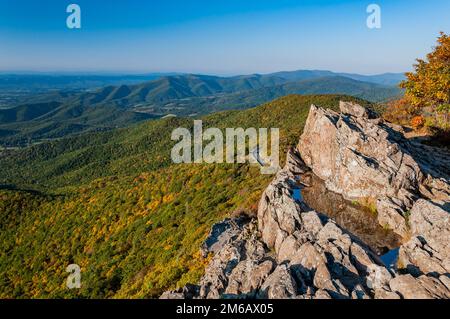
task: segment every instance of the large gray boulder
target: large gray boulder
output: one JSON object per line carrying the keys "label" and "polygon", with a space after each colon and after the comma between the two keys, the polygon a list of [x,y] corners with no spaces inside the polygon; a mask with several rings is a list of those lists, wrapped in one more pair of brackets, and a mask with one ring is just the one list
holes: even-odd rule
{"label": "large gray boulder", "polygon": [[439,206],[421,198],[414,205],[410,213],[410,223],[412,238],[400,248],[399,259],[399,264],[417,276],[422,274],[433,275],[450,273],[450,214]]}
{"label": "large gray boulder", "polygon": [[417,199],[423,196],[442,204],[450,201],[450,187],[449,183],[450,167],[450,155],[443,150],[437,151],[430,147],[409,142],[404,136],[399,128],[371,115],[366,109],[356,104],[340,102],[341,114],[312,105],[298,148],[305,163],[319,177],[324,180],[329,190],[343,195],[346,199],[372,201],[377,207],[379,223],[390,228],[403,237],[408,237],[408,226],[405,217]]}

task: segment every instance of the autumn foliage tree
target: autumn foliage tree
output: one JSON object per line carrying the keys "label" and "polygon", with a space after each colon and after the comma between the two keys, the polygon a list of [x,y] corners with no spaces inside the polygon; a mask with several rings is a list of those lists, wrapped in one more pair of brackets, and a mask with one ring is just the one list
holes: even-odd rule
{"label": "autumn foliage tree", "polygon": [[414,71],[406,74],[407,79],[399,85],[405,89],[405,99],[417,112],[425,116],[433,116],[436,126],[446,129],[450,128],[449,118],[450,108],[450,36],[441,32],[437,41],[437,45],[432,52],[428,54],[426,60],[417,59],[417,64],[414,65]]}
{"label": "autumn foliage tree", "polygon": [[407,126],[412,124],[411,122],[414,117],[420,116],[420,109],[412,105],[407,96],[388,102],[386,109],[383,113],[383,117],[387,120],[394,123]]}

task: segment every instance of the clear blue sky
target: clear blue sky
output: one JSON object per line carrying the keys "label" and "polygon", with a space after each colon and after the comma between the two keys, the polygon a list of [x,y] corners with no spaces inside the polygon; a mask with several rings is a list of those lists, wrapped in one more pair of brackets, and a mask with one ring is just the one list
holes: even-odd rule
{"label": "clear blue sky", "polygon": [[[370,74],[388,72],[402,72],[411,68],[414,59],[425,55],[434,44],[439,31],[450,32],[450,0],[373,0],[369,1],[353,0],[332,1],[328,0],[142,0],[0,0],[0,71],[131,72],[166,72],[170,71],[217,74],[265,73],[282,70],[309,69],[323,69]],[[66,26],[66,6],[71,3],[80,4],[82,12],[82,29],[70,31]],[[378,30],[368,29],[366,25],[366,7],[371,3],[380,4],[382,11],[382,28]]]}

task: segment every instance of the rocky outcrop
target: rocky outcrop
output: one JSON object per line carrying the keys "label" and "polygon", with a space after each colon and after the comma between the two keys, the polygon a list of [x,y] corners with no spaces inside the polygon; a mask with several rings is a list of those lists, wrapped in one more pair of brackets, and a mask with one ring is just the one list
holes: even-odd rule
{"label": "rocky outcrop", "polygon": [[400,266],[416,276],[423,274],[430,275],[450,274],[450,214],[438,206],[426,200],[420,199],[414,205],[411,211],[409,220],[411,226],[412,238],[400,248],[399,259]]}
{"label": "rocky outcrop", "polygon": [[[192,298],[193,292],[196,298],[211,298],[215,299],[222,298],[256,298],[266,280],[272,273],[272,279],[275,266],[275,262],[262,242],[257,239],[257,226],[255,221],[252,221],[243,226],[239,225],[241,220],[236,222],[234,220],[230,222],[233,226],[224,228],[220,227],[223,231],[220,238],[227,238],[227,240],[218,241],[216,247],[216,252],[208,251],[214,255],[198,285],[194,289],[193,286],[185,287],[177,291],[167,292],[160,297],[165,299]],[[240,232],[238,236],[233,236],[237,230]],[[218,224],[229,223],[230,219]]]}
{"label": "rocky outcrop", "polygon": [[[300,158],[294,153],[290,153],[285,167],[264,192],[258,210],[258,227],[255,220],[244,225],[242,219],[235,220],[226,220],[216,225],[208,238],[206,247],[215,247],[208,251],[214,255],[198,286],[187,286],[180,290],[165,293],[162,298],[298,298],[306,299],[327,298],[446,298],[450,297],[449,279],[445,271],[434,273],[421,272],[417,278],[409,274],[398,274],[385,267],[376,254],[357,238],[340,227],[332,220],[321,214],[309,209],[306,204],[293,198],[292,194],[296,186],[296,174],[303,171]],[[445,222],[438,216],[430,217],[434,224],[419,230],[424,234],[428,234],[431,242],[435,233],[433,229],[441,229]],[[424,225],[420,220],[426,212],[419,207],[410,214],[413,225]],[[401,254],[405,255],[409,245],[401,246]],[[219,229],[223,231],[219,234],[215,232]],[[445,248],[437,246],[438,251]]]}
{"label": "rocky outcrop", "polygon": [[[362,298],[374,296],[372,271],[380,271],[385,268],[382,263],[372,250],[351,234],[342,229],[327,217],[308,208],[305,203],[294,200],[292,194],[296,185],[295,179],[301,165],[301,161],[296,154],[290,152],[286,166],[264,192],[258,210],[258,223],[262,239],[267,246],[274,249],[277,262],[288,265],[299,284],[299,296],[315,298],[317,291],[322,297],[326,295],[335,298]],[[385,272],[390,276],[389,271]]]}
{"label": "rocky outcrop", "polygon": [[370,200],[376,205],[379,223],[390,228],[403,237],[408,236],[408,226],[405,217],[417,199],[423,197],[441,204],[449,201],[450,195],[450,155],[442,150],[437,151],[430,147],[410,142],[403,135],[400,127],[383,122],[380,118],[376,118],[366,109],[356,104],[341,102],[340,106],[342,114],[312,106],[298,146],[302,158],[318,177],[325,181],[327,188],[351,200]]}
{"label": "rocky outcrop", "polygon": [[[344,115],[312,107],[302,141],[309,144],[301,158],[297,151],[293,150],[288,153],[286,165],[276,176],[264,192],[259,203],[257,220],[246,221],[242,219],[227,220],[215,225],[202,249],[203,253],[213,255],[198,285],[187,286],[177,291],[166,292],[161,298],[294,298],[309,299],[342,298],[362,299],[371,298],[391,299],[406,298],[450,298],[449,255],[449,216],[446,210],[449,201],[445,196],[447,180],[438,178],[416,162],[412,155],[403,151],[408,143],[401,147],[390,141],[382,140],[399,133],[374,118],[371,113],[358,106],[343,104]],[[297,177],[308,169],[305,162],[332,188],[352,198],[359,197],[375,196],[380,204],[387,200],[392,201],[392,209],[409,208],[408,214],[395,212],[402,219],[404,231],[412,237],[399,248],[399,271],[386,267],[374,251],[357,237],[341,227],[328,217],[311,209],[304,201],[294,196],[299,184]],[[392,151],[373,149],[376,140]],[[315,155],[320,148],[324,158]],[[409,218],[408,230],[405,215]],[[366,184],[358,186],[358,180]],[[365,187],[371,188],[371,193],[366,191]],[[353,143],[342,141],[349,138]],[[344,165],[343,169],[333,165]],[[349,185],[353,185],[356,189],[352,190]]]}

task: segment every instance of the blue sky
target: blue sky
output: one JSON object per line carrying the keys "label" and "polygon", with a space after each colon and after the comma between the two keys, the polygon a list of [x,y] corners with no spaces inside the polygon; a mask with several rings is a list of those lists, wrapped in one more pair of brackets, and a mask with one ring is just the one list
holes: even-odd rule
{"label": "blue sky", "polygon": [[[114,72],[118,73],[181,72],[220,74],[268,73],[273,71],[303,69],[327,69],[337,71],[369,74],[389,72],[402,72],[410,69],[415,58],[424,56],[434,44],[439,31],[450,32],[450,0],[397,0],[373,1],[349,0],[343,1],[321,0],[164,0],[109,0],[0,0],[0,71],[69,72]],[[66,7],[71,3],[79,4],[82,11],[82,29],[72,31],[66,27]],[[366,7],[372,3],[380,5],[382,12],[382,29],[368,29],[366,25]]]}

